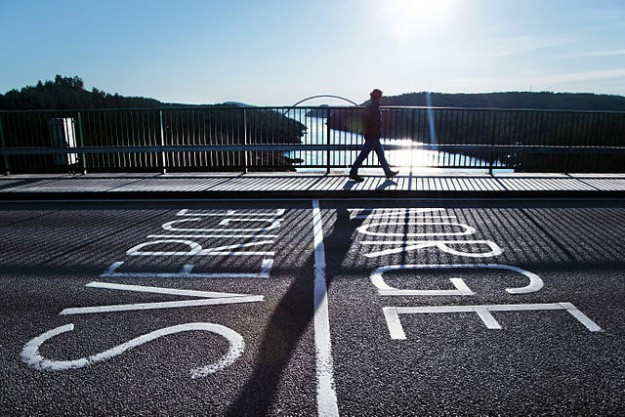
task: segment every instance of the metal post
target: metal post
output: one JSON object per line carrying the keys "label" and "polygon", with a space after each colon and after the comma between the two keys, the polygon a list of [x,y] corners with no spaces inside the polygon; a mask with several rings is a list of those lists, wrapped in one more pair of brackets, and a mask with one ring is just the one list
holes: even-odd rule
{"label": "metal post", "polygon": [[[80,147],[84,149],[84,137],[83,130],[82,117],[81,112],[78,112],[79,135],[79,139]],[[81,153],[81,157],[83,168],[83,175],[87,175],[87,163],[86,159],[87,155],[83,153],[82,155]]]}
{"label": "metal post", "polygon": [[495,119],[496,121],[495,114],[491,109],[490,113],[492,114],[492,120],[491,141],[491,150],[489,153],[489,175],[493,175],[493,161],[495,142],[495,136],[496,126]]}
{"label": "metal post", "polygon": [[[572,139],[573,135],[571,131],[571,127],[573,123],[568,124],[569,128],[568,131],[569,129],[568,135],[569,133],[568,142],[568,148],[565,160],[565,170],[564,168],[565,174],[567,174],[568,176],[570,166],[569,163],[572,147]],[[575,117],[575,114],[571,114],[571,117]]]}
{"label": "metal post", "polygon": [[[2,118],[0,115],[0,145],[3,151],[6,147],[5,141],[4,130],[2,122]],[[4,154],[3,156],[4,164],[5,175],[8,176],[10,175],[9,160],[8,155]]]}
{"label": "metal post", "polygon": [[416,126],[416,109],[413,108],[411,112],[410,122],[411,128],[411,133],[410,162],[410,176],[414,175],[413,174],[414,166],[414,159],[413,161],[414,153],[414,145],[416,140],[415,136],[416,136],[415,132]]}
{"label": "metal post", "polygon": [[[160,127],[160,146],[163,147],[165,146],[165,138],[163,120],[163,111],[159,109]],[[166,174],[167,170],[166,169],[166,156],[164,151],[161,151],[161,170],[162,174]]]}
{"label": "metal post", "polygon": [[246,109],[243,109],[244,134],[243,150],[244,156],[244,168],[243,172],[248,174],[248,156],[246,148],[248,143],[247,124],[247,120],[246,115],[247,117]]}
{"label": "metal post", "polygon": [[326,137],[327,135],[326,141],[327,147],[328,147],[326,155],[326,174],[330,174],[330,157],[331,153],[330,148],[331,143],[330,136],[330,110],[328,107],[326,110]]}

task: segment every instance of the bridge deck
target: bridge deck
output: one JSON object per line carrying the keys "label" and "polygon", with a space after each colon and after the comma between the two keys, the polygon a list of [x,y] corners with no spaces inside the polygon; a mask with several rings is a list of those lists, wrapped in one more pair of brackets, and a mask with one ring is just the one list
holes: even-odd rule
{"label": "bridge deck", "polygon": [[555,174],[535,173],[491,174],[483,173],[449,172],[418,174],[401,174],[390,181],[380,175],[365,176],[365,181],[361,183],[350,181],[345,173],[297,173],[274,172],[241,174],[236,173],[108,174],[66,175],[15,175],[0,178],[0,200],[42,199],[117,198],[265,198],[347,198],[351,197],[392,198],[555,198],[563,197],[618,198],[625,197],[625,174]]}

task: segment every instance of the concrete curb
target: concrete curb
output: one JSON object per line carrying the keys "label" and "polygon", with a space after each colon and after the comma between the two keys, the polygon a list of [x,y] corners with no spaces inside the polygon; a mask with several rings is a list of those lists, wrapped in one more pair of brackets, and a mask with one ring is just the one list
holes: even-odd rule
{"label": "concrete curb", "polygon": [[85,200],[200,200],[235,199],[349,199],[353,198],[398,199],[518,199],[616,199],[625,198],[625,191],[508,191],[412,191],[364,190],[362,191],[213,191],[118,191],[96,192],[89,191],[67,192],[0,192],[0,201],[37,201],[70,200],[74,201]]}

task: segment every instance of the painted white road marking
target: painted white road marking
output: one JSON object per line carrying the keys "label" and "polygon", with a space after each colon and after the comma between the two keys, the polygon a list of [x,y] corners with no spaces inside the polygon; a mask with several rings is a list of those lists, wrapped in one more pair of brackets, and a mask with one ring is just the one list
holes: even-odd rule
{"label": "painted white road marking", "polygon": [[328,308],[327,290],[325,270],[326,266],[322,218],[318,200],[313,200],[312,204],[314,244],[314,321],[316,356],[317,396],[318,416],[339,416],[338,406],[334,383],[330,328]]}
{"label": "painted white road marking", "polygon": [[260,219],[256,218],[252,219],[244,218],[234,218],[224,219],[217,225],[222,226],[227,226],[234,222],[267,222],[271,224],[267,227],[255,228],[235,228],[231,229],[227,228],[177,228],[172,225],[185,222],[194,222],[204,220],[200,218],[189,218],[191,219],[173,220],[162,225],[163,230],[184,232],[207,233],[215,232],[217,233],[240,232],[262,232],[272,230],[280,227],[282,220],[268,219]]}
{"label": "painted white road marking", "polygon": [[461,278],[450,278],[450,280],[456,288],[456,290],[402,290],[390,286],[383,280],[383,274],[390,271],[405,270],[478,269],[505,270],[522,274],[529,279],[529,284],[523,287],[515,288],[507,288],[506,291],[512,294],[525,294],[540,291],[544,285],[543,281],[538,275],[531,272],[514,266],[499,264],[487,264],[483,265],[477,264],[411,264],[407,265],[393,265],[380,267],[374,270],[370,276],[371,281],[378,289],[379,294],[385,296],[451,296],[474,295],[474,293]]}
{"label": "painted white road marking", "polygon": [[206,298],[220,298],[243,297],[249,296],[249,294],[226,293],[206,291],[188,290],[149,286],[132,285],[98,282],[94,281],[85,285],[86,287],[95,288],[111,289],[116,290],[137,292],[161,294]]}
{"label": "painted white road marking", "polygon": [[229,238],[248,238],[269,239],[276,238],[279,236],[271,233],[270,235],[264,234],[223,234],[153,234],[146,237],[151,239],[172,238],[202,238],[206,239]]}
{"label": "painted white road marking", "polygon": [[74,324],[64,325],[48,331],[34,338],[26,343],[21,353],[21,360],[33,368],[40,370],[59,371],[80,368],[110,359],[120,355],[129,350],[164,336],[189,331],[202,331],[216,333],[227,339],[229,343],[229,348],[227,353],[214,363],[190,370],[192,378],[200,378],[219,371],[235,362],[241,355],[244,350],[245,344],[242,336],[230,328],[217,324],[201,323],[189,323],[163,328],[138,337],[100,353],[79,359],[64,361],[58,361],[47,359],[39,353],[40,346],[49,339],[74,329]]}
{"label": "painted white road marking", "polygon": [[194,266],[189,264],[185,264],[180,272],[174,273],[150,272],[116,272],[125,263],[121,261],[112,263],[107,270],[100,275],[101,278],[242,278],[265,279],[270,278],[271,270],[273,266],[273,258],[266,258],[262,260],[260,272],[256,273],[223,273],[219,272],[211,273],[193,273],[192,270]]}
{"label": "painted white road marking", "polygon": [[[276,238],[278,235],[261,235],[262,232],[280,228],[282,220],[275,218],[284,214],[286,209],[278,209],[270,213],[239,213],[235,210],[229,210],[225,213],[203,212],[190,213],[186,208],[178,212],[178,216],[193,216],[193,218],[171,221],[162,225],[163,229],[170,231],[188,232],[173,240],[171,235],[152,235],[148,237],[162,237],[162,239],[145,242],[135,246],[125,253],[129,256],[275,256],[275,251],[242,251],[238,249],[274,244],[274,240],[266,240],[228,245],[204,249],[198,242],[179,237],[223,238],[252,238],[259,239]],[[232,329],[221,325],[209,323],[187,323],[180,325],[167,327],[138,337],[100,353],[74,360],[64,361],[49,360],[40,355],[39,348],[47,340],[74,329],[73,324],[58,327],[46,332],[26,343],[21,354],[22,360],[34,368],[42,370],[61,370],[78,368],[110,359],[138,346],[167,335],[188,331],[207,331],[219,334],[229,341],[229,350],[217,362],[191,370],[191,378],[199,378],[218,371],[235,362],[244,350],[244,339]],[[101,306],[70,308],[62,310],[60,315],[88,314],[230,304],[260,302],[264,301],[264,296],[180,289],[98,282],[90,282],[86,287],[197,298],[192,300],[126,304]],[[181,271],[176,273],[150,272],[117,272],[124,262],[115,262],[100,276],[111,278],[125,277],[142,278],[269,278],[273,264],[273,258],[264,258],[259,273],[193,273],[194,264],[184,264]],[[225,217],[218,224],[222,228],[174,228],[176,224],[198,222],[209,216],[218,216]],[[250,222],[261,223],[265,227],[255,228],[227,228],[237,222]],[[177,250],[161,251],[143,251],[155,245],[170,245]],[[182,244],[188,249],[182,252],[179,248]]]}
{"label": "painted white road marking", "polygon": [[[251,242],[238,244],[228,245],[212,248],[203,249],[201,245],[194,241],[179,239],[165,239],[167,240],[148,241],[135,246],[125,253],[129,256],[275,256],[275,251],[227,251],[227,249],[236,249],[269,244],[273,244],[275,241],[267,241]],[[187,251],[141,251],[144,247],[167,243],[180,244],[187,245],[190,249]]]}
{"label": "painted white road marking", "polygon": [[194,307],[212,305],[236,304],[240,303],[261,302],[264,300],[264,296],[242,294],[210,292],[145,286],[92,282],[86,286],[91,287],[127,291],[153,293],[203,298],[200,300],[176,301],[141,303],[125,304],[102,306],[84,307],[68,308],[61,311],[60,315],[92,314],[118,312],[176,308]]}
{"label": "painted white road marking", "polygon": [[[446,210],[443,208],[395,208],[391,209],[381,208],[350,208],[346,210],[350,211],[350,220],[355,219],[366,219],[390,217],[405,216],[413,214],[420,214],[440,212]],[[427,218],[454,218],[457,216],[429,216]],[[361,214],[366,213],[368,214]]]}
{"label": "painted white road marking", "polygon": [[237,304],[242,303],[262,302],[264,300],[263,296],[248,296],[244,297],[220,298],[208,298],[199,300],[179,301],[144,303],[128,304],[101,306],[69,308],[62,310],[61,315],[92,314],[131,311],[137,311],[159,309],[184,308],[191,307],[198,307],[212,305]]}
{"label": "painted white road marking", "polygon": [[[396,236],[417,237],[440,236],[461,236],[470,235],[476,233],[476,229],[465,224],[453,222],[437,222],[415,221],[410,221],[408,222],[397,222],[375,223],[371,223],[361,226],[356,229],[359,233],[376,236]],[[428,226],[452,226],[461,228],[463,230],[456,232],[424,232],[420,233],[402,232],[394,233],[387,230],[388,226],[424,226],[424,228]],[[381,232],[375,232],[368,229],[384,228]]]}
{"label": "painted white road marking", "polygon": [[[398,247],[365,254],[363,255],[370,258],[384,256],[414,250],[418,250],[430,247],[434,247],[444,252],[454,255],[479,258],[486,257],[492,257],[500,255],[504,252],[496,243],[489,240],[478,240],[456,241],[441,240],[427,241],[418,240],[412,241],[361,241],[360,244],[365,245],[397,245]],[[486,245],[491,249],[487,252],[463,252],[452,248],[451,245]]]}
{"label": "painted white road marking", "polygon": [[254,213],[246,213],[248,212],[241,213],[236,210],[229,210],[224,213],[216,213],[212,212],[208,213],[200,211],[195,211],[192,213],[190,213],[190,209],[182,209],[175,215],[180,216],[191,216],[198,217],[196,216],[215,217],[247,216],[252,217],[275,217],[284,215],[287,209],[276,209],[275,211],[266,213],[259,213],[258,211]]}
{"label": "painted white road marking", "polygon": [[500,325],[493,316],[491,312],[551,311],[565,310],[581,323],[591,332],[604,332],[601,328],[572,304],[564,303],[528,304],[496,305],[443,306],[411,307],[384,307],[383,310],[389,330],[391,339],[401,340],[405,340],[406,336],[398,314],[438,314],[461,313],[476,313],[480,318],[488,329],[501,329]]}

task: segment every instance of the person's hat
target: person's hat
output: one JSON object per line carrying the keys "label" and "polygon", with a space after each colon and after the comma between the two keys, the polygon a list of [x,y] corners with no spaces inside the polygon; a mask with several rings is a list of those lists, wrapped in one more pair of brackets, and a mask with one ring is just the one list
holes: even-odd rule
{"label": "person's hat", "polygon": [[382,95],[382,91],[378,89],[374,89],[370,94],[371,97],[374,98],[380,98]]}

